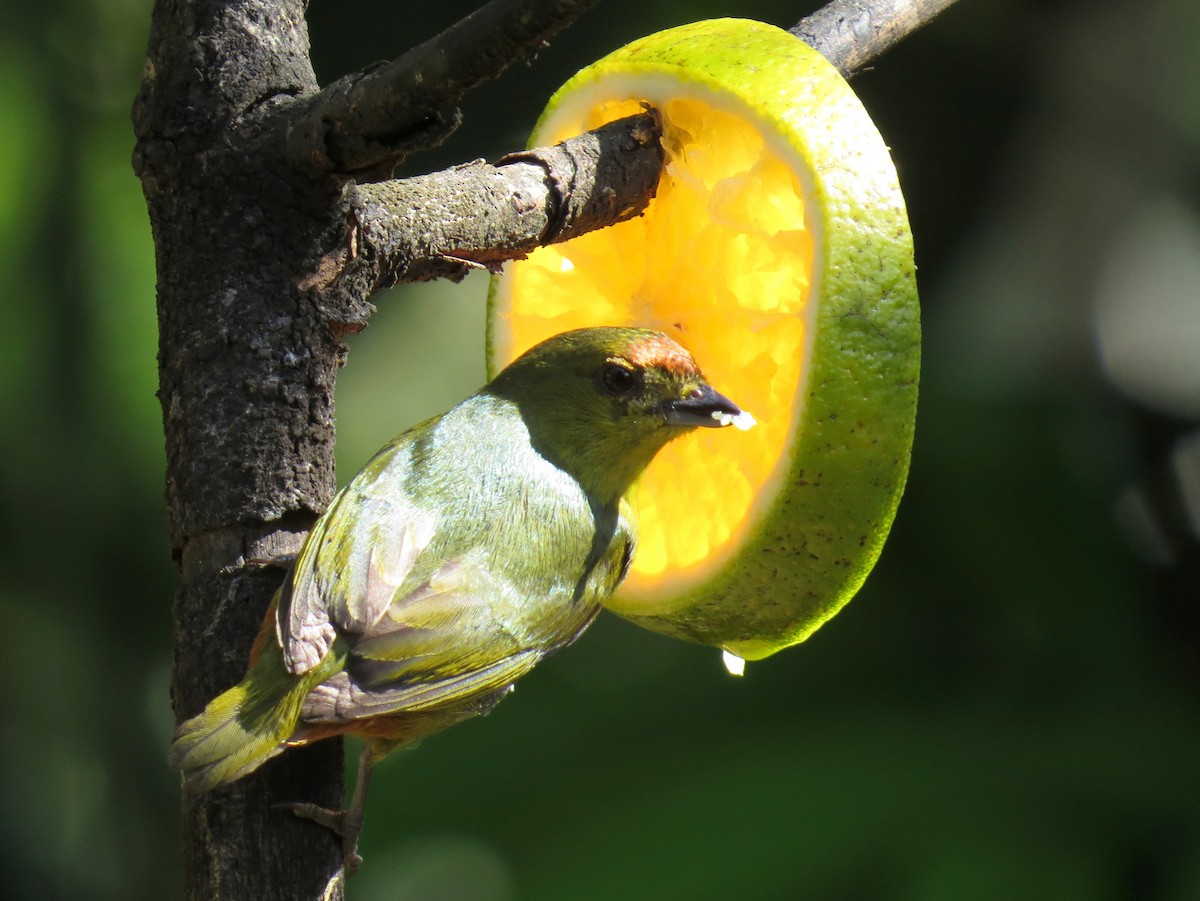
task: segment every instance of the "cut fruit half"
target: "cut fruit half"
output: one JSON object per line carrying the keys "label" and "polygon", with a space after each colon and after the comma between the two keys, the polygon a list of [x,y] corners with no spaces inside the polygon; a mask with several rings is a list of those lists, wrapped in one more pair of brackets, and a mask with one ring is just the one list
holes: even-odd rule
{"label": "cut fruit half", "polygon": [[531,146],[552,144],[652,105],[663,114],[666,167],[655,198],[641,217],[537,251],[494,278],[489,302],[488,359],[492,373],[553,333],[591,325],[634,325],[662,329],[690,349],[712,384],[759,420],[752,430],[705,429],[667,445],[644,475],[638,488],[639,542],[632,570],[608,607],[650,629],[711,644],[739,657],[756,660],[808,637],[857,591],[878,557],[904,486],[913,436],[919,362],[919,320],[911,236],[894,167],[879,133],[846,82],[817,52],[781,29],[748,20],[720,19],[672,29],[632,43],[582,71],[555,94],[531,136]]}

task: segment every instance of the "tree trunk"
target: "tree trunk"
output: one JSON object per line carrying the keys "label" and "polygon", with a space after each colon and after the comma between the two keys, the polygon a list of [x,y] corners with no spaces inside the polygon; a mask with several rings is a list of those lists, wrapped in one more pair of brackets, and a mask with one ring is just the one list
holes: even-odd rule
{"label": "tree trunk", "polygon": [[[153,227],[157,258],[160,386],[167,454],[166,505],[170,545],[183,579],[175,604],[174,706],[180,719],[197,714],[207,701],[239,680],[277,576],[246,569],[245,560],[291,549],[333,494],[334,374],[344,352],[327,323],[321,294],[301,287],[302,273],[313,272],[324,251],[343,235],[348,206],[339,187],[282,165],[266,167],[257,147],[266,113],[289,96],[316,92],[302,0],[232,3],[158,3],[154,12],[145,78],[133,111],[138,141],[133,165],[141,177]],[[229,788],[183,799],[187,896],[196,899],[318,899],[341,870],[340,846],[325,829],[271,810],[273,802],[303,800],[336,807],[342,799],[341,743],[328,741],[280,760]]]}
{"label": "tree trunk", "polygon": [[[475,166],[402,181],[386,180],[406,151],[439,142],[457,123],[456,98],[535,49],[596,0],[496,0],[467,20],[394,61],[319,89],[310,62],[304,0],[160,0],[155,4],[144,79],[132,113],[137,139],[134,160],[150,212],[157,259],[160,386],[167,454],[166,503],[170,548],[182,575],[175,606],[173,698],[177,718],[188,718],[243,676],[249,650],[279,577],[247,563],[293,551],[334,492],[334,380],[345,353],[340,336],[365,326],[373,292],[398,280],[462,276],[470,267],[492,267],[529,249],[640,213],[653,192],[662,162],[657,116],[637,116],[551,150],[516,154],[494,166]],[[271,808],[275,803],[305,801],[336,808],[342,803],[342,748],[338,739],[287,753],[229,788],[183,797],[186,895],[194,899],[341,899],[343,877],[340,844],[327,829]],[[913,29],[953,0],[842,0],[797,26],[797,32],[824,50],[848,72],[896,39],[897,30],[871,24],[905,9],[919,8],[898,33]],[[452,211],[479,210],[475,220]]]}

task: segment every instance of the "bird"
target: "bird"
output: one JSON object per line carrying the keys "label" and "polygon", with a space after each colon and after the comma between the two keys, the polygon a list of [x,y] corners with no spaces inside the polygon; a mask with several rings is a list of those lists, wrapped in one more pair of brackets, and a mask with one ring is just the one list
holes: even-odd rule
{"label": "bird", "polygon": [[386,754],[460,722],[489,712],[538,661],[576,641],[625,577],[636,552],[637,526],[631,494],[639,476],[662,447],[698,427],[720,428],[749,415],[710,385],[687,350],[663,332],[639,328],[595,327],[564,332],[535,345],[459,405],[400,434],[381,449],[338,494],[307,535],[270,604],[243,680],[178,727],[167,757],[191,791],[202,792],[236,781],[285,750],[344,733],[363,739],[356,783],[345,810],[331,810],[304,803],[281,805],[340,834],[349,873],[362,862],[356,851],[371,771]]}

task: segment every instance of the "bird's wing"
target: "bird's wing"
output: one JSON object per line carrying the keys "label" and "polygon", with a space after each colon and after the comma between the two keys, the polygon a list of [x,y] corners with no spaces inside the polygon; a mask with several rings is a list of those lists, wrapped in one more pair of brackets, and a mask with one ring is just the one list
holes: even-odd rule
{"label": "bird's wing", "polygon": [[533,668],[548,651],[567,642],[592,619],[596,608],[583,605],[560,604],[563,614],[550,624],[540,619],[536,635],[505,613],[514,608],[505,602],[512,590],[482,566],[457,560],[443,566],[423,584],[397,600],[368,632],[353,640],[344,671],[313,690],[305,701],[303,718],[310,722],[342,722],[366,717],[447,707],[480,699],[484,703]]}
{"label": "bird's wing", "polygon": [[276,618],[277,637],[288,671],[299,675],[313,668],[327,653],[339,633],[367,634],[379,621],[410,574],[416,560],[435,535],[437,513],[412,502],[402,493],[402,479],[396,469],[403,466],[405,445],[393,444],[380,453],[341,493],[312,530],[294,566],[282,595]]}
{"label": "bird's wing", "polygon": [[380,687],[402,683],[433,683],[489,668],[525,650],[533,640],[516,620],[510,620],[508,598],[516,594],[503,578],[489,573],[485,565],[459,560],[444,564],[422,585],[395,600],[376,626],[353,644],[347,669],[363,686]]}

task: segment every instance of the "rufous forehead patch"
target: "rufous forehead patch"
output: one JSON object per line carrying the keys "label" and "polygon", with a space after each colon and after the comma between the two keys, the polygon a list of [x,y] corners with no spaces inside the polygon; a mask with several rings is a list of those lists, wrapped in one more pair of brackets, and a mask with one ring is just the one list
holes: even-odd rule
{"label": "rufous forehead patch", "polygon": [[692,376],[700,374],[698,368],[688,351],[666,335],[660,335],[646,338],[629,347],[626,356],[630,362],[642,368],[655,367],[683,376]]}

